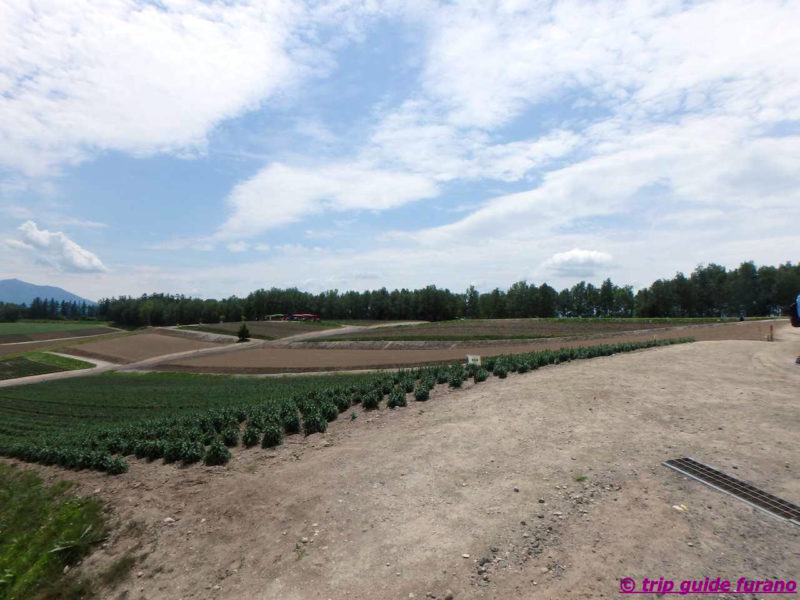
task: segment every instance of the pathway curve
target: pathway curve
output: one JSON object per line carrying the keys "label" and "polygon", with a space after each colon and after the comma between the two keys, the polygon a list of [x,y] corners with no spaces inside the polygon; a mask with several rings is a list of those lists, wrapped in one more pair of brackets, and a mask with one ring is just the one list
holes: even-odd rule
{"label": "pathway curve", "polygon": [[162,362],[195,357],[210,354],[220,354],[261,347],[262,341],[251,341],[242,343],[232,344],[225,346],[186,351],[153,357],[133,363],[123,364],[117,364],[96,359],[53,353],[73,359],[81,360],[95,364],[94,368],[58,372],[4,380],[0,381],[0,388],[33,384],[48,381],[93,375],[105,372],[114,371],[126,372],[153,366]]}

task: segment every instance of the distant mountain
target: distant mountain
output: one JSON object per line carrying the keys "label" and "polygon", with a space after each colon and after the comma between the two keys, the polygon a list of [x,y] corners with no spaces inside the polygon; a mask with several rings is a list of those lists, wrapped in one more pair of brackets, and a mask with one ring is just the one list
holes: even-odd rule
{"label": "distant mountain", "polygon": [[96,304],[94,301],[82,298],[63,289],[58,287],[37,285],[25,282],[18,279],[5,279],[0,281],[0,302],[6,302],[30,305],[33,300],[37,297],[45,299],[54,299],[58,301],[74,301],[79,303]]}

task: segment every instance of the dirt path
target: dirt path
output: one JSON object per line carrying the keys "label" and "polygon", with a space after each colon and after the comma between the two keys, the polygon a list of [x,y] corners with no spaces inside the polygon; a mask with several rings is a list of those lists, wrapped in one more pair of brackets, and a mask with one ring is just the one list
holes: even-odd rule
{"label": "dirt path", "polygon": [[[137,542],[139,559],[128,582],[104,598],[153,599],[185,598],[299,600],[445,598],[449,588],[456,599],[617,598],[621,577],[681,579],[710,577],[798,579],[800,540],[796,526],[773,518],[661,466],[666,459],[689,455],[795,503],[800,501],[800,412],[798,408],[800,332],[782,328],[777,343],[746,341],[700,342],[566,364],[452,391],[437,387],[430,401],[391,411],[385,409],[332,423],[328,434],[291,438],[276,451],[236,449],[228,467],[179,467],[133,460],[130,473],[114,478],[95,473],[66,473],[86,493],[95,494],[113,505],[121,530],[83,565],[86,573],[107,565]],[[59,469],[35,467],[51,477],[64,475]]]}

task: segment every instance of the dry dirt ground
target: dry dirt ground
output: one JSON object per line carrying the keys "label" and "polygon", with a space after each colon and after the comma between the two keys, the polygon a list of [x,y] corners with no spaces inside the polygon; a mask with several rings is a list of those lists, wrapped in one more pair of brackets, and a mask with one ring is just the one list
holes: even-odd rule
{"label": "dry dirt ground", "polygon": [[481,342],[447,343],[427,342],[389,343],[377,342],[378,347],[370,347],[375,342],[327,342],[318,347],[305,343],[288,348],[274,346],[267,344],[260,348],[254,348],[219,355],[194,357],[160,364],[158,370],[189,372],[235,373],[279,373],[371,368],[388,368],[432,363],[461,359],[467,354],[492,355],[504,353],[518,353],[566,347],[693,336],[698,340],[743,339],[765,340],[771,323],[760,321],[749,322],[681,327],[576,338],[558,338],[513,342]]}
{"label": "dry dirt ground", "polygon": [[684,579],[705,577],[797,579],[800,574],[800,541],[797,526],[776,519],[661,466],[663,460],[689,455],[795,503],[800,500],[800,408],[798,404],[800,333],[783,325],[775,343],[748,341],[699,342],[558,365],[453,391],[439,386],[428,401],[392,411],[385,409],[332,423],[327,434],[290,438],[278,450],[237,449],[227,467],[181,467],[133,460],[128,474],[116,477],[35,466],[50,479],[66,476],[79,482],[79,490],[109,502],[117,529],[110,540],[78,569],[91,574],[134,547],[137,560],[130,579],[102,597],[125,599],[370,599],[443,598],[450,589],[456,599],[617,598],[621,577]]}
{"label": "dry dirt ground", "polygon": [[188,351],[219,347],[220,344],[200,339],[191,339],[165,333],[154,333],[149,332],[72,346],[59,349],[63,353],[81,357],[92,358],[120,364],[127,364],[154,357]]}

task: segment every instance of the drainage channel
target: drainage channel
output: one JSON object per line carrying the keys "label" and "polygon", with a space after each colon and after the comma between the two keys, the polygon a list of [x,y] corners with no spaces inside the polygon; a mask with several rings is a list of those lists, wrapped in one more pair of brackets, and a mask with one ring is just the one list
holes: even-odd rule
{"label": "drainage channel", "polygon": [[670,468],[722,492],[732,496],[752,506],[769,514],[789,521],[800,526],[800,507],[757,488],[749,484],[710,467],[691,458],[681,458],[665,461],[663,465]]}

